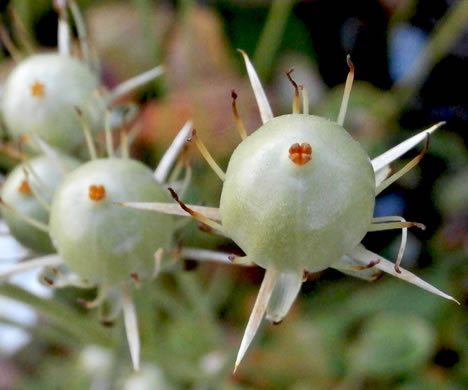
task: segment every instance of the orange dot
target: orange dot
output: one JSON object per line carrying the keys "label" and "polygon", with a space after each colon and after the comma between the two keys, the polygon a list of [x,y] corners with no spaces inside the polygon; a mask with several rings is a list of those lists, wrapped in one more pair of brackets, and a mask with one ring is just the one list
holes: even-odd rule
{"label": "orange dot", "polygon": [[106,192],[104,186],[100,185],[91,185],[89,188],[89,190],[88,195],[91,200],[95,201],[99,201],[105,198],[106,194]]}
{"label": "orange dot", "polygon": [[32,96],[39,97],[41,97],[45,95],[45,85],[42,83],[38,81],[36,81],[32,84],[31,88],[31,92]]}
{"label": "orange dot", "polygon": [[311,160],[312,149],[310,145],[311,144],[305,143],[300,144],[298,143],[294,143],[289,149],[289,157],[291,161],[297,165],[301,166],[305,164]]}
{"label": "orange dot", "polygon": [[31,193],[31,189],[29,183],[25,180],[23,180],[18,188],[18,190],[21,194],[25,195],[29,195]]}

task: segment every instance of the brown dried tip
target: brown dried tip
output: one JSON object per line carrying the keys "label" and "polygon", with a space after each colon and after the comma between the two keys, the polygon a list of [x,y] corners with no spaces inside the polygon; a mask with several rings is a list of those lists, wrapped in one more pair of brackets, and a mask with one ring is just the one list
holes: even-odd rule
{"label": "brown dried tip", "polygon": [[31,194],[31,188],[29,184],[26,180],[23,180],[19,186],[18,189],[19,192],[24,195],[28,195]]}
{"label": "brown dried tip", "polygon": [[35,81],[31,86],[31,95],[35,97],[41,97],[45,95],[45,85],[42,83],[38,81]]}
{"label": "brown dried tip", "polygon": [[134,272],[132,272],[131,274],[130,272],[130,277],[137,283],[141,282],[140,281],[140,279],[138,273]]}
{"label": "brown dried tip", "polygon": [[286,73],[286,75],[288,79],[292,84],[298,94],[298,88],[299,88],[297,83],[295,82],[291,76],[291,75],[294,71],[294,68],[290,68]]}
{"label": "brown dried tip", "polygon": [[233,89],[232,88],[231,95],[231,96],[234,102],[236,100],[238,96],[235,90]]}
{"label": "brown dried tip", "polygon": [[355,69],[353,62],[351,60],[351,56],[349,53],[346,58],[347,64],[350,70],[350,72],[354,73]]}
{"label": "brown dried tip", "polygon": [[297,165],[301,166],[305,164],[311,160],[312,149],[309,143],[301,143],[303,144],[294,143],[289,149],[289,157],[292,162]]}
{"label": "brown dried tip", "polygon": [[191,135],[188,137],[186,141],[189,142],[191,142],[193,138],[194,139],[196,136],[196,129],[194,129],[196,128],[192,129]]}
{"label": "brown dried tip", "polygon": [[89,187],[89,191],[88,194],[90,199],[94,201],[99,201],[105,198],[106,194],[106,192],[104,186],[100,185],[92,185]]}

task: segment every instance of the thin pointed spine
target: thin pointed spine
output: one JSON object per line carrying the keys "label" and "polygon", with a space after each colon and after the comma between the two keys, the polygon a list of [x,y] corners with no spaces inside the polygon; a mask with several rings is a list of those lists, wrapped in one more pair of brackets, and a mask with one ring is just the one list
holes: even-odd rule
{"label": "thin pointed spine", "polygon": [[106,98],[108,103],[112,102],[118,98],[146,84],[155,79],[164,73],[164,66],[160,65],[156,67],[138,75],[130,79],[123,82],[110,91],[109,95]]}
{"label": "thin pointed spine", "polygon": [[[371,223],[368,229],[368,232],[387,231],[387,230],[400,229],[415,227],[425,230],[425,225],[415,222],[406,222],[403,218],[403,221],[399,222],[392,222],[392,217],[388,217],[389,219],[385,222]],[[385,218],[387,217],[382,217]]]}
{"label": "thin pointed spine", "polygon": [[274,118],[274,116],[265,93],[258,76],[247,54],[243,50],[239,49],[237,50],[242,54],[246,67],[250,82],[256,99],[262,121],[264,123]]}
{"label": "thin pointed spine", "polygon": [[10,277],[17,274],[34,269],[51,266],[57,266],[63,263],[62,259],[57,255],[49,255],[22,262],[16,264],[9,269],[0,271],[0,282],[6,280]]}
{"label": "thin pointed spine", "polygon": [[90,159],[94,161],[97,157],[97,154],[95,145],[93,140],[92,137],[91,131],[85,118],[84,117],[83,112],[77,107],[75,107],[75,109],[79,118],[84,135],[86,140],[88,151],[90,155]]}
{"label": "thin pointed spine", "polygon": [[159,248],[155,251],[154,256],[154,262],[153,279],[154,279],[158,276],[161,271],[162,267],[162,261],[164,253],[164,249],[163,248]]}
{"label": "thin pointed spine", "polygon": [[195,129],[193,129],[189,141],[194,141],[198,149],[208,164],[220,179],[223,181],[225,180],[225,172],[221,169],[212,156],[204,144],[197,135]]}
{"label": "thin pointed spine", "polygon": [[258,329],[266,311],[270,299],[275,285],[277,281],[279,274],[278,272],[272,269],[267,269],[264,276],[256,301],[245,330],[237,356],[235,364],[234,373],[235,373],[254,337]]}
{"label": "thin pointed spine", "polygon": [[428,151],[430,135],[428,133],[425,143],[424,148],[421,153],[414,158],[401,169],[391,176],[378,185],[376,188],[375,194],[378,195],[388,187],[408,172],[418,164],[422,159],[427,152]]}
{"label": "thin pointed spine", "polygon": [[129,143],[128,136],[124,128],[120,132],[120,149],[122,158],[127,159],[129,158],[130,154],[130,148]]}
{"label": "thin pointed spine", "polygon": [[88,41],[88,36],[86,26],[81,12],[75,0],[69,0],[68,3],[76,28],[78,35],[79,42],[82,56],[85,61],[88,65],[91,65],[91,59]]}
{"label": "thin pointed spine", "polygon": [[[137,209],[144,210],[159,212],[171,215],[190,217],[192,215],[180,207],[178,204],[161,202],[121,202],[117,204],[125,207],[129,207]],[[196,212],[203,215],[205,217],[216,221],[220,221],[221,219],[219,208],[210,207],[193,205],[187,205],[185,206]]]}
{"label": "thin pointed spine", "polygon": [[0,40],[1,42],[9,53],[15,63],[19,63],[23,58],[23,56],[21,52],[16,46],[13,42],[10,36],[8,31],[5,26],[2,20],[0,18]]}
{"label": "thin pointed spine", "polygon": [[183,259],[188,259],[200,261],[207,261],[224,264],[232,264],[230,258],[230,254],[218,251],[197,248],[187,247],[183,247],[180,251],[179,257]]}
{"label": "thin pointed spine", "polygon": [[192,121],[187,121],[178,133],[165,153],[161,159],[153,175],[156,181],[160,183],[164,183],[169,175],[170,172],[173,166],[184,147],[184,146],[192,128]]}
{"label": "thin pointed spine", "polygon": [[194,218],[199,221],[223,233],[223,229],[222,225],[206,217],[202,214],[188,207],[179,198],[177,194],[173,189],[169,187],[168,189],[170,193],[173,198],[179,205],[182,209],[188,213]]}
{"label": "thin pointed spine", "polygon": [[70,27],[67,19],[66,4],[61,4],[58,8],[59,15],[57,35],[58,46],[58,50],[60,54],[68,56],[71,54],[71,38]]}
{"label": "thin pointed spine", "polygon": [[105,139],[107,156],[110,158],[114,158],[113,142],[112,138],[111,129],[110,118],[111,114],[109,109],[107,109],[105,113]]}
{"label": "thin pointed spine", "polygon": [[373,159],[372,160],[372,165],[375,173],[376,172],[388,165],[400,157],[419,143],[425,140],[427,136],[431,134],[441,127],[446,122],[440,122],[426,130],[422,131],[414,136],[406,140],[387,151]]}
{"label": "thin pointed spine", "polygon": [[[403,258],[405,249],[406,249],[407,237],[407,228],[402,228],[402,236],[400,246],[395,264],[395,271],[401,274],[400,265]],[[381,220],[392,221],[407,222],[403,217],[397,216],[390,216],[386,217],[380,217],[383,219]],[[373,221],[374,222],[379,219],[374,218]]]}
{"label": "thin pointed spine", "polygon": [[286,73],[286,75],[291,84],[293,85],[294,89],[294,93],[292,103],[292,113],[295,114],[299,114],[300,112],[300,98],[299,87],[292,77],[291,74],[294,70],[294,68],[290,68]]}
{"label": "thin pointed spine", "polygon": [[131,356],[133,367],[137,373],[140,369],[140,340],[138,328],[138,324],[135,307],[129,291],[123,291],[122,296],[122,304],[125,328]]}
{"label": "thin pointed spine", "polygon": [[302,100],[303,114],[305,115],[309,115],[309,97],[308,90],[305,86],[301,84],[300,87],[302,91]]}
{"label": "thin pointed spine", "polygon": [[354,75],[355,71],[354,65],[352,62],[349,53],[346,58],[347,64],[349,68],[349,72],[346,80],[344,92],[337,121],[339,125],[343,126],[344,120],[346,115],[349,99],[351,92],[354,79]]}
{"label": "thin pointed spine", "polygon": [[232,102],[232,108],[233,114],[235,118],[236,123],[236,127],[241,138],[243,140],[248,137],[247,136],[247,131],[244,123],[238,111],[236,102],[238,96],[234,88],[231,92]]}
{"label": "thin pointed spine", "polygon": [[391,262],[383,257],[368,250],[363,245],[358,245],[349,255],[366,265],[371,261],[380,260],[375,266],[382,271],[394,276],[434,294],[446,299],[451,300],[459,304],[460,304],[456,299],[436,288],[418,277],[412,273],[400,267],[401,273],[395,271],[394,263]]}

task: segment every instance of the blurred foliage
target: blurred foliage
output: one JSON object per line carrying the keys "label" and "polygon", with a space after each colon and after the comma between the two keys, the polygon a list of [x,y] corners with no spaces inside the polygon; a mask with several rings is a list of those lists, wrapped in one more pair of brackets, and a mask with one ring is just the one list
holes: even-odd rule
{"label": "blurred foliage", "polygon": [[[423,222],[429,229],[412,233],[404,262],[408,268],[461,301],[461,307],[388,277],[371,284],[330,271],[309,277],[291,313],[280,326],[265,325],[236,375],[231,375],[234,357],[262,275],[261,270],[202,264],[192,270],[164,276],[135,292],[142,339],[144,365],[141,374],[133,374],[121,322],[109,329],[98,325],[96,313],[84,311],[75,301],[86,293],[72,289],[55,291],[55,300],[42,299],[11,284],[0,285],[0,294],[29,304],[39,313],[39,324],[30,327],[0,316],[0,322],[15,325],[32,334],[32,340],[14,354],[0,356],[0,389],[94,389],[190,389],[197,390],[286,389],[295,390],[334,389],[462,390],[468,382],[468,192],[466,130],[468,111],[466,104],[467,67],[466,22],[468,18],[468,1],[367,0],[362,2],[308,1],[215,0],[209,1],[90,1],[79,1],[86,18],[94,51],[99,54],[103,82],[111,86],[159,62],[166,64],[167,76],[130,97],[143,105],[135,126],[140,129],[131,153],[153,166],[184,121],[193,117],[197,130],[222,167],[226,167],[231,152],[239,142],[231,112],[230,92],[234,87],[239,95],[238,108],[250,132],[261,123],[237,48],[246,50],[259,68],[276,114],[289,112],[293,91],[283,74],[291,66],[296,66],[295,78],[311,92],[311,112],[335,119],[338,111],[347,70],[344,56],[350,51],[358,72],[345,125],[373,156],[424,127],[444,119],[448,123],[431,140],[431,150],[416,170],[383,193],[375,208]],[[10,6],[15,9],[38,50],[50,50],[56,43],[56,14],[49,0],[10,0]],[[396,25],[416,27],[426,38],[413,77],[391,78],[388,63],[399,60],[389,48]],[[193,150],[189,151],[195,177],[187,196],[187,202],[217,206],[222,184]],[[180,238],[186,244],[236,252],[233,242],[200,231],[192,220]],[[370,249],[395,257],[394,242],[400,240],[396,232],[372,233],[364,240]],[[0,73],[3,77],[13,65],[5,49]],[[0,165],[3,171],[11,169],[12,159],[0,153]],[[10,30],[13,24],[4,5],[3,21]],[[24,49],[20,36],[12,36],[19,47]]]}

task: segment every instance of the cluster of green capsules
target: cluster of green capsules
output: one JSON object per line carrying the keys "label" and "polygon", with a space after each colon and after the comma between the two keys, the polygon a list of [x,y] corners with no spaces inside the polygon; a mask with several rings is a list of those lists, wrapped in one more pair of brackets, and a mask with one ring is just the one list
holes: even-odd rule
{"label": "cluster of green capsules", "polygon": [[[354,67],[348,56],[349,72],[337,121],[310,115],[307,90],[287,75],[294,88],[291,114],[274,117],[259,78],[246,53],[241,52],[259,109],[263,125],[249,136],[236,106],[236,94],[232,92],[234,117],[242,140],[231,156],[226,172],[218,166],[189,122],[182,128],[154,171],[129,157],[125,139],[118,150],[114,150],[111,132],[123,119],[113,105],[116,98],[160,75],[163,68],[156,67],[106,92],[100,85],[85,37],[84,24],[74,1],[69,1],[60,9],[58,53],[34,55],[18,64],[8,77],[1,99],[1,114],[11,139],[21,139],[25,147],[38,150],[40,154],[19,164],[4,180],[1,191],[2,216],[14,237],[32,251],[44,255],[21,263],[0,275],[2,279],[25,269],[43,267],[42,280],[52,286],[94,287],[99,291],[94,302],[81,301],[87,308],[106,307],[101,314],[102,321],[112,321],[122,310],[134,369],[138,369],[140,345],[136,315],[130,292],[131,287],[152,278],[179,258],[209,259],[241,265],[257,265],[267,270],[242,340],[235,365],[239,365],[264,317],[275,323],[281,322],[290,309],[307,275],[330,267],[351,275],[372,281],[385,272],[448,299],[456,300],[401,267],[408,227],[425,228],[422,224],[405,221],[401,216],[373,217],[376,196],[416,165],[427,151],[429,137],[441,123],[419,133],[372,160],[343,127],[354,75]],[[223,183],[219,208],[184,204],[182,197],[189,184],[190,166],[183,179],[168,183],[171,172],[188,138],[193,142]],[[171,251],[177,226],[174,216],[192,217],[234,241],[247,256],[241,257],[194,248]],[[367,232],[402,229],[401,245],[395,264],[365,248],[360,242]],[[71,56],[69,27],[66,21],[67,6],[71,11],[79,30],[82,59]],[[422,141],[425,149],[400,170],[391,174],[390,164]],[[105,129],[106,158],[98,157],[93,138],[100,129]],[[87,145],[89,162],[70,156],[79,152],[83,144]]]}

